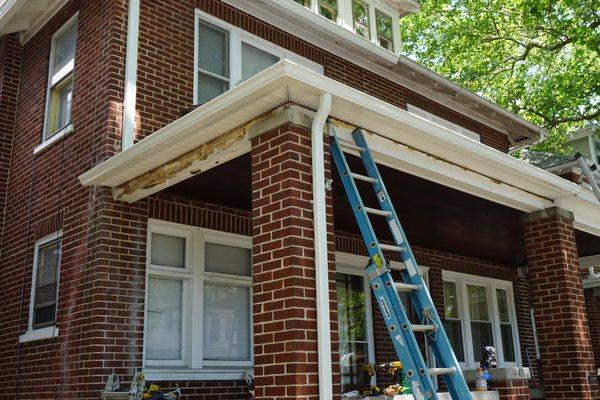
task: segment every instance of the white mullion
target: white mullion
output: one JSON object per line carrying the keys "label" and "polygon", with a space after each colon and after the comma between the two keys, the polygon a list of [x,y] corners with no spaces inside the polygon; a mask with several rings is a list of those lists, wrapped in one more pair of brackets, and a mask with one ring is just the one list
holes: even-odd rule
{"label": "white mullion", "polygon": [[394,13],[389,15],[392,17],[392,31],[393,47],[393,52],[396,54],[400,54],[401,45],[402,37],[401,39],[400,26],[400,19],[398,13]]}
{"label": "white mullion", "polygon": [[494,337],[494,346],[497,350],[497,354],[499,357],[498,361],[500,365],[504,365],[505,362],[503,345],[502,340],[501,324],[500,319],[495,285],[490,285],[490,295],[492,303],[491,305],[492,315],[490,316],[492,321],[492,330]]}
{"label": "white mullion", "polygon": [[229,31],[230,41],[229,61],[230,69],[229,67],[230,81],[230,89],[236,86],[241,82],[242,69],[241,62],[242,64],[241,55],[241,37],[239,29],[233,29]]}
{"label": "white mullion", "polygon": [[192,260],[193,292],[191,313],[192,317],[191,330],[192,334],[190,340],[191,355],[190,362],[191,368],[198,369],[203,367],[203,303],[204,285],[203,281],[204,261],[204,243],[202,235],[198,232],[194,232],[192,236],[193,249]]}
{"label": "white mullion", "polygon": [[468,300],[467,285],[463,283],[463,282],[460,278],[457,282],[458,286],[457,291],[460,291],[464,318],[462,318],[464,322],[463,325],[463,331],[465,338],[466,345],[465,350],[465,361],[469,367],[474,366],[475,360],[471,328],[471,319],[469,305]]}
{"label": "white mullion", "polygon": [[515,361],[516,366],[522,366],[522,361],[520,343],[518,325],[514,295],[512,287],[506,287],[507,300],[509,309],[509,318],[511,325],[511,332],[513,336],[513,342]]}
{"label": "white mullion", "polygon": [[368,2],[368,11],[369,25],[370,35],[371,33],[370,41],[375,44],[378,45],[378,37],[376,21],[375,14],[375,8],[372,3]]}
{"label": "white mullion", "polygon": [[317,14],[319,14],[320,16],[319,9],[319,0],[311,0],[311,10]]}

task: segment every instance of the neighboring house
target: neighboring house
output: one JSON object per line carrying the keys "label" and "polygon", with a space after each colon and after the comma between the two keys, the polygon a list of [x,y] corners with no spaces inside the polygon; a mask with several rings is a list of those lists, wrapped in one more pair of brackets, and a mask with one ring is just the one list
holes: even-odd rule
{"label": "neighboring house", "polygon": [[[247,399],[244,374],[254,372],[257,399],[332,399],[365,383],[360,365],[365,362],[387,363],[396,357],[381,316],[374,307],[364,273],[366,251],[325,145],[324,174],[332,183],[324,198],[313,199],[312,156],[323,149],[310,147],[315,112],[326,113],[338,135],[346,139],[355,127],[366,129],[369,142],[462,366],[468,375],[478,366],[481,345],[495,345],[499,358],[496,387],[502,399],[527,399],[543,385],[547,398],[598,399],[596,368],[600,366],[600,305],[592,290],[584,290],[578,257],[600,255],[600,204],[588,189],[507,155],[510,148],[539,140],[541,129],[401,56],[400,26],[405,15],[419,11],[414,0],[162,0],[0,0],[0,172],[1,242],[0,349],[3,356],[2,397],[25,399],[99,399],[108,375],[116,371],[125,388],[136,370],[167,388],[179,384],[188,399]],[[325,219],[315,225],[313,208],[325,204]],[[392,379],[379,373],[376,383],[385,387]],[[315,230],[325,234],[328,241],[314,243]]]}

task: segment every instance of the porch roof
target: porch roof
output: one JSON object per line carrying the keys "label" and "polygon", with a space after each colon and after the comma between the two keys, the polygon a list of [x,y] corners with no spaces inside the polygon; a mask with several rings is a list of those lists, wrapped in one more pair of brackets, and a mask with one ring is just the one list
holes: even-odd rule
{"label": "porch roof", "polygon": [[[351,132],[343,126],[360,127],[372,133],[369,138],[376,159],[383,164],[523,211],[533,211],[551,206],[555,203],[574,212],[578,228],[600,236],[600,206],[592,193],[571,182],[445,128],[362,92],[288,61],[284,60],[161,129],[133,146],[98,165],[80,176],[81,184],[105,186],[116,189],[127,183],[231,132],[246,133],[249,122],[275,113],[282,105],[293,103],[309,110],[317,110],[321,93],[329,92],[333,99],[330,117],[342,122],[337,133],[343,136]],[[187,168],[185,173],[166,177],[163,182],[126,195],[115,190],[117,197],[127,201],[134,201],[163,189],[212,166],[203,164],[201,168]],[[249,151],[249,141],[245,139],[230,147],[224,146],[214,150],[221,154],[216,162],[221,163]]]}

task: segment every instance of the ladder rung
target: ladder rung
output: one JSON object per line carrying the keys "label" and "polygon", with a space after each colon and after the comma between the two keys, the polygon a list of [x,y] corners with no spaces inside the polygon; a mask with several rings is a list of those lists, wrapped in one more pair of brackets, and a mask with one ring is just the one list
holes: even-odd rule
{"label": "ladder rung", "polygon": [[456,369],[453,367],[449,368],[430,368],[429,371],[429,375],[433,376],[435,375],[439,375],[452,374],[456,373]]}
{"label": "ladder rung", "polygon": [[377,181],[377,179],[355,173],[351,173],[351,176],[355,179],[371,183],[376,183]]}
{"label": "ladder rung", "polygon": [[421,285],[408,284],[404,283],[395,283],[395,287],[397,291],[405,292],[409,292],[419,290],[421,289]]}
{"label": "ladder rung", "polygon": [[394,245],[380,244],[381,249],[386,250],[394,251],[398,252],[402,252],[406,251],[405,247],[398,246]]}
{"label": "ladder rung", "polygon": [[364,210],[368,213],[383,216],[387,217],[392,214],[388,211],[386,211],[378,209],[368,207],[364,207]]}
{"label": "ladder rung", "polygon": [[415,332],[430,332],[435,330],[435,326],[433,325],[425,325],[413,324],[412,326],[412,330]]}
{"label": "ladder rung", "polygon": [[344,148],[354,150],[359,152],[363,152],[365,149],[349,141],[343,139],[339,139],[338,137],[338,142],[343,149],[341,150],[344,150]]}

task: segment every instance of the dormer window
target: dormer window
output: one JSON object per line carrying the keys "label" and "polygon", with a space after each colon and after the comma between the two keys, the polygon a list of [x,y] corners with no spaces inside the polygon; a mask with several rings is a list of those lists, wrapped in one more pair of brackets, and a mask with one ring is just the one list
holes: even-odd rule
{"label": "dormer window", "polygon": [[364,39],[385,49],[393,53],[398,53],[400,41],[399,24],[399,12],[388,7],[378,0],[292,0],[295,2],[311,10],[315,13],[331,21],[344,28],[353,32]]}

